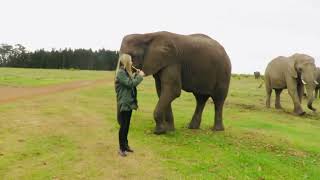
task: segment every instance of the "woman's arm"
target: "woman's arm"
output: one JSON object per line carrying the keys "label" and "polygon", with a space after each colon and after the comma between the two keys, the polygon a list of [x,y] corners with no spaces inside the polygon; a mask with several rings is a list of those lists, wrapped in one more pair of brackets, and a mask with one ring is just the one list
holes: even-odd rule
{"label": "woman's arm", "polygon": [[119,83],[124,85],[130,88],[135,87],[143,80],[143,77],[141,75],[137,74],[136,76],[132,77],[132,79],[127,76],[125,71],[119,71],[117,77],[117,81],[118,79]]}

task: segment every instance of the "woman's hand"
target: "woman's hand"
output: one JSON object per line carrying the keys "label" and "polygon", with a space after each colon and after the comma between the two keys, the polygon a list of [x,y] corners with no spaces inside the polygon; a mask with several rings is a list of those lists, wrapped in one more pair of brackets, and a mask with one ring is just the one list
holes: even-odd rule
{"label": "woman's hand", "polygon": [[139,69],[138,74],[143,77],[145,76],[145,73],[141,70],[140,71]]}

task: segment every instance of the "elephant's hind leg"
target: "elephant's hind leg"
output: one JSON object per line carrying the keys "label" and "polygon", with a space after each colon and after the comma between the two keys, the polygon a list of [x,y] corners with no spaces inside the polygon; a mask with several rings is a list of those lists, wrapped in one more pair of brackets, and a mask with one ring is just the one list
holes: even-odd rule
{"label": "elephant's hind leg", "polygon": [[224,129],[222,118],[223,110],[224,100],[214,100],[215,115],[214,124],[213,130],[218,131],[223,131]]}
{"label": "elephant's hind leg", "polygon": [[272,89],[268,86],[270,85],[266,84],[266,107],[269,108],[270,108],[270,103],[271,99]]}
{"label": "elephant's hind leg", "polygon": [[207,95],[202,95],[193,93],[196,99],[196,104],[197,102],[196,108],[191,121],[190,120],[189,127],[187,128],[192,129],[199,129],[201,121],[202,115],[203,110],[207,100],[210,97]]}
{"label": "elephant's hind leg", "polygon": [[276,98],[275,103],[275,108],[278,109],[282,109],[282,107],[280,101],[280,96],[283,89],[275,89]]}

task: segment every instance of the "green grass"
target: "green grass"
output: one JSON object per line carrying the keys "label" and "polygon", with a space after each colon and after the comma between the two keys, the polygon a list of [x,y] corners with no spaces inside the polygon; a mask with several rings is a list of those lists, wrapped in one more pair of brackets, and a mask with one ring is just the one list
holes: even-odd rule
{"label": "green grass", "polygon": [[[215,132],[211,131],[214,115],[212,102],[208,101],[204,111],[200,130],[190,130],[186,128],[192,116],[195,106],[195,101],[192,94],[183,92],[181,97],[173,102],[176,131],[165,135],[157,136],[152,133],[155,124],[153,118],[153,110],[157,100],[153,79],[148,76],[138,88],[139,111],[133,113],[129,137],[130,144],[137,151],[126,158],[120,158],[116,153],[118,146],[117,137],[118,125],[115,119],[115,94],[112,82],[94,87],[75,90],[2,105],[0,107],[0,179],[117,179],[121,178],[136,179],[266,179],[320,179],[320,115],[307,110],[305,99],[302,105],[308,115],[301,117],[294,116],[291,112],[293,108],[291,100],[285,91],[282,95],[282,104],[285,110],[268,109],[264,107],[265,96],[264,87],[258,88],[261,82],[251,77],[232,78],[229,95],[224,110],[224,116],[225,132]],[[320,110],[320,100],[315,100],[314,107]],[[112,80],[113,72],[108,72],[107,77]]]}
{"label": "green grass", "polygon": [[[258,88],[261,82],[252,77],[239,79],[232,79],[229,96],[225,107],[224,116],[224,120],[226,128],[226,132],[213,132],[209,129],[213,126],[213,107],[211,103],[208,103],[204,111],[201,130],[190,130],[186,129],[187,124],[191,118],[194,110],[195,102],[191,94],[183,93],[181,97],[175,101],[173,107],[177,131],[164,136],[152,136],[148,139],[146,135],[151,133],[154,123],[146,124],[145,120],[152,120],[152,112],[156,99],[153,94],[153,90],[141,88],[140,95],[141,112],[136,113],[138,117],[136,121],[136,135],[135,139],[141,140],[145,140],[144,144],[151,146],[161,155],[161,159],[165,165],[183,175],[183,177],[227,179],[256,179],[260,178],[273,179],[318,179],[320,176],[319,152],[320,154],[320,118],[319,114],[315,114],[304,117],[297,117],[290,114],[292,107],[290,97],[284,92],[282,98],[285,111],[272,109],[265,109],[264,104],[264,88]],[[319,109],[319,99],[314,105]],[[149,86],[149,82],[145,82],[144,86]],[[313,112],[305,110],[310,114]],[[149,132],[144,132],[147,128]]]}
{"label": "green grass", "polygon": [[28,87],[37,87],[42,86],[59,84],[73,81],[78,80],[83,80],[100,79],[105,77],[105,72],[101,71],[74,70],[59,70],[49,69],[51,70],[45,69],[34,69],[12,68],[0,68],[0,86]]}

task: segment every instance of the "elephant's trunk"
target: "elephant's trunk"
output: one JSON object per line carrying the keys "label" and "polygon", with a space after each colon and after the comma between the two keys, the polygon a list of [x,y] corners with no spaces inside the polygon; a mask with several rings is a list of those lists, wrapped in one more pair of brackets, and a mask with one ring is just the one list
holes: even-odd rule
{"label": "elephant's trunk", "polygon": [[307,85],[306,88],[308,100],[308,104],[307,105],[310,110],[315,111],[316,111],[316,109],[312,107],[312,104],[315,98],[314,97],[313,93],[315,88],[313,88],[315,87],[311,85]]}

